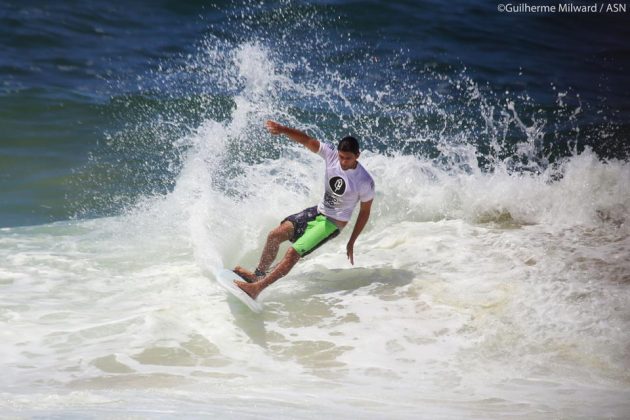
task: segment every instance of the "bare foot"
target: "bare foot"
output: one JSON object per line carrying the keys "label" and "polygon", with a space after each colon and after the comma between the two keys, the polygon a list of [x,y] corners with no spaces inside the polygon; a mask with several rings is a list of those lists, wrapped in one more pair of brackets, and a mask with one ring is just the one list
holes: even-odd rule
{"label": "bare foot", "polygon": [[249,295],[252,299],[256,299],[260,292],[260,287],[254,283],[248,283],[243,281],[239,281],[237,280],[233,282],[242,290]]}
{"label": "bare foot", "polygon": [[233,272],[243,278],[246,282],[251,283],[255,283],[259,278],[253,273],[247,270],[240,266],[236,266],[233,270]]}

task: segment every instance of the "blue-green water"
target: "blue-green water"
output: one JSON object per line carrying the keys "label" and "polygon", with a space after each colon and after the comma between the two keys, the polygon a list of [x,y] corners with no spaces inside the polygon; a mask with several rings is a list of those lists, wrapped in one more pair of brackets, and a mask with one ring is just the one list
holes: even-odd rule
{"label": "blue-green water", "polygon": [[[471,1],[381,2],[326,1],[318,2],[9,2],[0,0],[0,371],[0,413],[12,417],[311,418],[627,418],[630,411],[630,334],[630,162],[629,18],[627,13],[501,13],[494,2]],[[374,177],[377,190],[369,223],[355,245],[355,267],[345,259],[349,228],[262,294],[263,313],[255,316],[213,283],[217,267],[255,266],[268,231],[287,215],[316,203],[321,198],[321,160],[263,127],[266,119],[275,119],[329,142],[351,133],[362,141],[361,161]]]}

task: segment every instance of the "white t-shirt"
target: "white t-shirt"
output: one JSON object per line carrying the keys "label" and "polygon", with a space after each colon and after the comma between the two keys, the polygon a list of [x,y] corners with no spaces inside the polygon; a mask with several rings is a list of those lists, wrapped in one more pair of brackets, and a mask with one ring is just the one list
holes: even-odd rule
{"label": "white t-shirt", "polygon": [[359,201],[366,202],[373,199],[375,191],[375,187],[373,179],[364,167],[358,161],[355,169],[343,170],[338,159],[338,152],[329,145],[320,141],[320,147],[318,154],[326,161],[325,180],[325,189],[324,196],[318,205],[318,211],[328,217],[345,222],[349,221],[356,205]]}

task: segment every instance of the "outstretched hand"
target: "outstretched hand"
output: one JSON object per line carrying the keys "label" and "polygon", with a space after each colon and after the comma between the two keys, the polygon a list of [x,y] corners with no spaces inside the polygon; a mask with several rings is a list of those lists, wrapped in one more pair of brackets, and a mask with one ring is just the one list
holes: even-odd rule
{"label": "outstretched hand", "polygon": [[265,126],[270,133],[274,135],[282,134],[282,130],[283,126],[271,120],[269,120],[265,122]]}
{"label": "outstretched hand", "polygon": [[350,261],[351,264],[354,265],[353,254],[353,248],[354,244],[352,242],[348,242],[347,247],[347,256]]}
{"label": "outstretched hand", "polygon": [[271,120],[267,120],[265,123],[265,126],[269,132],[273,135],[277,135],[281,134],[285,135],[292,141],[300,144],[304,146],[314,153],[318,152],[320,147],[320,143],[316,139],[312,138],[305,133],[299,130],[286,126],[282,125]]}

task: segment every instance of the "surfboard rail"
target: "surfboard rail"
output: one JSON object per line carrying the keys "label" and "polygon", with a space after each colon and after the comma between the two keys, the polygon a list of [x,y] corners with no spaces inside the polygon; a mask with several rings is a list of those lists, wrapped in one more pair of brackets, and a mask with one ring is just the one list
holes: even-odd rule
{"label": "surfboard rail", "polygon": [[232,271],[224,268],[220,268],[215,273],[215,277],[219,285],[244,304],[251,310],[256,313],[262,313],[262,304],[259,302],[253,299],[246,293],[237,286],[234,282],[235,280],[242,281],[244,280],[242,278]]}

